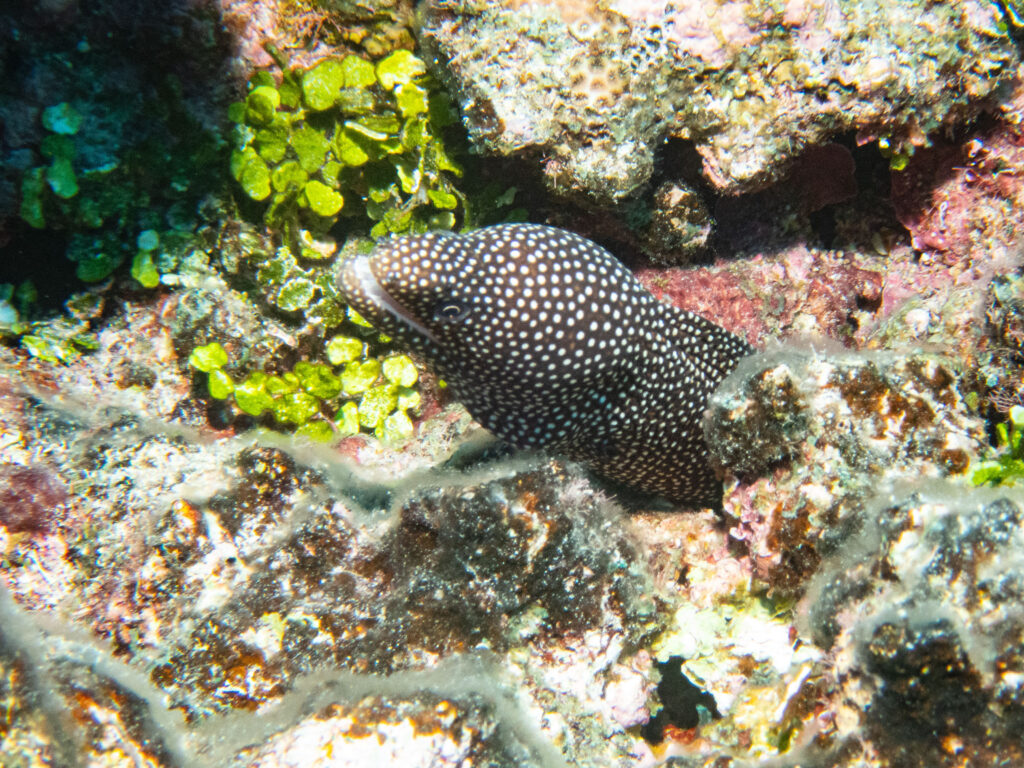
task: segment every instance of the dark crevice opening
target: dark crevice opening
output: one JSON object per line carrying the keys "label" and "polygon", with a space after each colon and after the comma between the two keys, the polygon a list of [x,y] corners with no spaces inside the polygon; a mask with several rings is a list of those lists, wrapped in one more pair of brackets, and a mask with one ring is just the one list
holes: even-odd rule
{"label": "dark crevice opening", "polygon": [[59,310],[65,300],[76,290],[82,290],[83,284],[76,277],[73,266],[65,256],[69,240],[65,232],[51,229],[41,230],[32,229],[27,224],[16,222],[12,228],[14,233],[10,240],[0,248],[0,284],[7,283],[17,286],[26,281],[32,281],[38,294],[37,308],[44,311]]}
{"label": "dark crevice opening", "polygon": [[670,726],[676,729],[685,730],[695,728],[703,721],[720,718],[713,696],[690,681],[682,672],[681,666],[684,659],[678,656],[672,656],[665,662],[660,662],[655,665],[662,677],[656,688],[662,709],[641,728],[641,735],[649,744],[659,744],[665,739],[665,729]]}

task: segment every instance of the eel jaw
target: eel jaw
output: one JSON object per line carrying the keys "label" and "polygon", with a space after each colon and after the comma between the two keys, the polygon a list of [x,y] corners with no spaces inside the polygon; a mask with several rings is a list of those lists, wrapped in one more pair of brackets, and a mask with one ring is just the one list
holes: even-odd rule
{"label": "eel jaw", "polygon": [[[382,287],[372,269],[372,256],[363,255],[352,258],[343,266],[342,281],[344,293],[350,292],[359,297],[365,302],[389,315],[397,322],[410,328],[434,344],[440,343],[434,333],[413,316]],[[350,289],[344,288],[347,283]]]}

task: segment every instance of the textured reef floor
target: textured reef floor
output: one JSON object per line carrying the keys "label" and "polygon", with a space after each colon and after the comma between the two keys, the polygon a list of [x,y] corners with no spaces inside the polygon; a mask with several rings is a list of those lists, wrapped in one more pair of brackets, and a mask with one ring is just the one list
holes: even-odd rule
{"label": "textured reef floor", "polygon": [[[10,40],[0,110],[0,758],[2,768],[471,766],[745,768],[940,768],[1024,765],[1024,238],[1024,96],[1019,3],[836,2],[422,2],[176,1],[147,17],[132,2],[49,0],[33,11],[0,11],[0,39]],[[385,233],[525,217],[579,231],[615,251],[658,298],[715,320],[757,346],[712,396],[703,428],[725,491],[721,509],[680,509],[606,484],[556,455],[510,451],[495,443],[433,377],[345,309],[329,286],[336,263]]]}

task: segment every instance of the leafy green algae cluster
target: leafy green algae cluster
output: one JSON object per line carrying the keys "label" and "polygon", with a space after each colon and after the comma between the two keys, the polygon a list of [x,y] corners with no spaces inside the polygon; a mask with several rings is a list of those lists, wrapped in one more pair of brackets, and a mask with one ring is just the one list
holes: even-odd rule
{"label": "leafy green algae cluster", "polygon": [[981,463],[972,475],[971,480],[974,485],[1015,485],[1024,478],[1024,406],[1016,405],[1009,409],[1007,421],[995,424],[995,429],[998,446],[1002,452],[994,458]]}
{"label": "leafy green algae cluster", "polygon": [[271,48],[283,73],[279,84],[270,73],[260,72],[252,78],[245,101],[232,104],[229,116],[237,123],[230,170],[248,198],[266,204],[263,216],[268,228],[281,238],[274,255],[260,259],[256,278],[269,302],[288,312],[302,312],[306,320],[330,329],[344,322],[346,309],[333,286],[334,271],[330,264],[338,250],[333,234],[369,233],[373,239],[391,234],[453,228],[465,208],[465,198],[454,182],[463,172],[446,150],[440,133],[456,119],[446,95],[435,88],[423,62],[407,50],[397,50],[375,63],[355,55],[322,61],[308,69],[292,68]]}
{"label": "leafy green algae cluster", "polygon": [[452,228],[466,217],[466,199],[455,183],[463,172],[446,150],[440,134],[456,119],[447,96],[436,88],[423,61],[407,50],[395,50],[375,63],[356,55],[321,61],[308,69],[290,67],[275,49],[268,49],[281,69],[280,81],[264,71],[253,76],[245,100],[232,105],[228,114],[236,125],[230,171],[248,198],[264,205],[263,220],[280,244],[270,252],[247,254],[262,292],[271,305],[302,318],[308,329],[320,334],[342,327],[323,349],[329,364],[307,359],[281,375],[254,370],[238,381],[226,372],[227,356],[217,344],[198,348],[189,360],[194,368],[208,373],[211,397],[232,401],[237,410],[255,417],[273,416],[274,423],[323,440],[367,430],[386,440],[402,439],[413,433],[409,412],[419,407],[418,374],[410,358],[392,353],[384,339],[343,303],[334,286],[335,262],[341,256],[335,237],[344,238],[346,252],[372,247],[371,238]]}
{"label": "leafy green algae cluster", "polygon": [[[76,264],[76,276],[87,283],[107,279],[127,258],[138,257],[132,246],[141,232],[151,229],[187,238],[195,227],[195,203],[220,184],[216,169],[221,166],[221,140],[198,124],[186,110],[179,85],[169,82],[156,97],[147,99],[142,107],[151,118],[152,133],[130,144],[126,138],[115,155],[107,151],[107,144],[118,144],[93,120],[91,129],[82,111],[66,101],[42,109],[41,122],[45,132],[37,151],[43,161],[27,169],[21,177],[20,217],[33,228],[63,233],[67,238],[66,256]],[[133,269],[133,275],[145,274],[142,284],[153,288],[160,278],[155,268]],[[86,106],[94,111],[110,106],[103,102]],[[96,164],[99,155],[106,161]]]}
{"label": "leafy green algae cluster", "polygon": [[344,216],[371,221],[370,236],[453,228],[463,200],[453,181],[462,171],[446,152],[438,132],[453,120],[448,100],[431,87],[424,62],[408,51],[399,49],[375,64],[356,55],[325,60],[306,70],[285,69],[280,85],[266,71],[253,76],[246,100],[232,105],[230,116],[238,125],[236,148],[231,157],[231,172],[250,199],[269,202],[264,216],[268,226],[283,233],[284,243],[303,258],[324,258],[311,243]]}
{"label": "leafy green algae cluster", "polygon": [[47,132],[40,145],[40,154],[48,160],[48,164],[30,168],[23,176],[21,185],[22,199],[20,211],[21,217],[34,228],[43,228],[46,224],[44,202],[49,192],[61,199],[70,199],[78,194],[79,189],[73,163],[76,150],[71,137],[79,131],[82,121],[82,115],[65,101],[44,109],[41,117],[43,125]]}
{"label": "leafy green algae cluster", "polygon": [[397,441],[412,436],[414,429],[408,411],[418,409],[422,398],[416,388],[418,372],[411,358],[401,353],[378,358],[370,356],[366,341],[357,337],[337,335],[327,343],[325,351],[329,364],[300,361],[291,370],[279,375],[255,371],[238,381],[224,370],[228,363],[228,356],[221,344],[215,342],[196,348],[188,359],[191,367],[209,374],[208,385],[210,395],[217,400],[231,399],[239,411],[257,418],[269,413],[279,425],[295,428],[296,432],[323,441],[353,435],[364,429],[372,430],[379,439]]}
{"label": "leafy green algae cluster", "polygon": [[0,342],[14,340],[33,357],[51,363],[69,363],[82,355],[98,348],[98,341],[92,330],[92,324],[101,314],[103,306],[102,298],[95,293],[85,292],[74,295],[64,303],[65,315],[41,319],[32,319],[38,292],[31,282],[26,281],[16,287],[8,283],[0,284]]}

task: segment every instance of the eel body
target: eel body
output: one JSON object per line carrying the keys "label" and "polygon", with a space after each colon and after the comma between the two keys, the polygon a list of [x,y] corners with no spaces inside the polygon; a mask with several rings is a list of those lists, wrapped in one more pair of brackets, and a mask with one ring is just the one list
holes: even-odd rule
{"label": "eel body", "polygon": [[721,503],[721,484],[709,465],[701,422],[710,394],[751,348],[743,339],[697,315],[657,301],[613,255],[591,241],[564,230],[533,224],[508,224],[484,228],[465,234],[439,233],[399,237],[381,242],[372,253],[345,261],[338,284],[348,303],[379,329],[425,359],[479,422],[503,439],[520,448],[544,448],[582,462],[600,474],[631,487],[681,503],[715,506]]}

